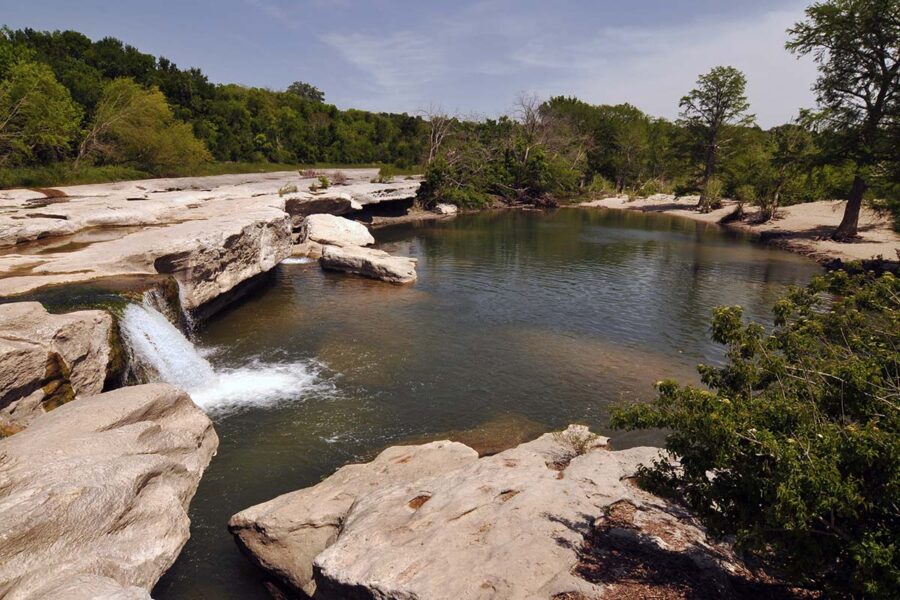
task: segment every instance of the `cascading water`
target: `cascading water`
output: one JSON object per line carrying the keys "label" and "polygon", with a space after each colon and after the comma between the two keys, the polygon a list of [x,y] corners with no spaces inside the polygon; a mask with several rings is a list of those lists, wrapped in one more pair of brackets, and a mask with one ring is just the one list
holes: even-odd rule
{"label": "cascading water", "polygon": [[179,387],[188,392],[196,404],[207,411],[226,411],[242,407],[272,404],[282,400],[296,399],[311,391],[331,386],[319,378],[320,366],[313,361],[273,364],[257,360],[238,368],[214,368],[193,343],[147,300],[141,304],[131,304],[125,309],[121,323],[122,332],[129,344],[134,359],[148,378],[157,379]]}

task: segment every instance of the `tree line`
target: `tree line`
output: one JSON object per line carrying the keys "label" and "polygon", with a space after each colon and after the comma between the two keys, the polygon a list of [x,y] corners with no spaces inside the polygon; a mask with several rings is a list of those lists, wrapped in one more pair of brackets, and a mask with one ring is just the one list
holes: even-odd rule
{"label": "tree line", "polygon": [[469,207],[522,202],[546,205],[585,194],[611,192],[646,196],[659,192],[700,195],[699,210],[713,210],[724,196],[760,206],[759,217],[770,219],[782,205],[821,199],[849,199],[845,217],[834,237],[844,240],[856,236],[859,212],[864,197],[900,214],[900,5],[894,0],[830,0],[810,5],[805,18],[789,31],[788,51],[814,57],[821,73],[815,85],[818,107],[802,111],[794,121],[766,130],[757,125],[745,93],[746,79],[735,67],[719,66],[702,75],[679,102],[680,117],[673,121],[649,116],[631,104],[595,105],[564,95],[544,101],[522,94],[511,114],[493,119],[449,115],[434,109],[415,115],[342,110],[326,103],[323,93],[310,83],[296,82],[283,91],[211,83],[199,68],[181,69],[166,58],[150,56],[112,37],[94,41],[74,31],[0,30],[0,168],[69,165],[76,169],[124,164],[155,175],[189,174],[208,161],[305,164],[320,163],[360,164],[381,163],[425,169],[420,203],[450,202]]}

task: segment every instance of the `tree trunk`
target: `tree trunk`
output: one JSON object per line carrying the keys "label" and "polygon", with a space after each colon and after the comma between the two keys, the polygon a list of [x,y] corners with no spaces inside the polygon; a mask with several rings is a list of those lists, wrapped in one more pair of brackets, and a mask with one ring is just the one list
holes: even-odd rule
{"label": "tree trunk", "polygon": [[717,141],[714,135],[707,149],[700,199],[698,205],[698,209],[702,212],[709,212],[711,203],[707,197],[707,190],[708,184],[713,175],[715,170],[716,154],[716,145]]}
{"label": "tree trunk", "polygon": [[857,237],[859,216],[861,208],[863,196],[868,187],[865,181],[860,174],[857,174],[854,179],[844,214],[841,223],[832,235],[832,239],[839,241],[847,241]]}

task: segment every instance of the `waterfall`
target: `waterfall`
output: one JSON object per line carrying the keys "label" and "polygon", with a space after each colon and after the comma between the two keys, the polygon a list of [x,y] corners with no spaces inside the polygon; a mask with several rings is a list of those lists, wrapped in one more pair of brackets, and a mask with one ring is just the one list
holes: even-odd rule
{"label": "waterfall", "polygon": [[195,403],[208,412],[222,412],[248,406],[270,405],[279,401],[298,399],[311,392],[331,391],[332,385],[320,378],[321,366],[312,360],[287,363],[268,363],[255,359],[238,368],[215,368],[202,354],[200,350],[149,301],[145,300],[142,304],[131,304],[125,308],[120,324],[138,371],[148,379],[164,381],[181,388],[190,394]]}

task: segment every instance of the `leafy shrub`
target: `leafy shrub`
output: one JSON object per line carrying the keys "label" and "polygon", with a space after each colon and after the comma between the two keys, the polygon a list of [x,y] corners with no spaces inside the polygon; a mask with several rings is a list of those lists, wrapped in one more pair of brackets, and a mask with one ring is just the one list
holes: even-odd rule
{"label": "leafy shrub", "polygon": [[723,189],[723,184],[721,180],[714,177],[709,179],[701,192],[700,205],[701,211],[706,212],[721,207],[721,201]]}
{"label": "leafy shrub", "polygon": [[391,183],[397,174],[397,170],[394,166],[388,165],[384,165],[380,167],[377,177],[376,177],[371,180],[372,183],[380,183],[384,184]]}
{"label": "leafy shrub", "polygon": [[638,196],[647,197],[657,194],[667,194],[672,192],[672,186],[660,178],[654,178],[644,182],[638,189],[637,192]]}
{"label": "leafy shrub", "polygon": [[834,595],[879,598],[900,597],[900,415],[900,280],[892,275],[850,274],[841,270],[816,279],[806,288],[794,288],[775,305],[776,327],[769,335],[759,323],[744,324],[740,307],[716,308],[712,324],[712,338],[727,347],[727,365],[720,367],[701,365],[699,369],[706,390],[662,381],[656,401],[614,410],[613,425],[627,429],[665,428],[667,456],[641,472],[651,486],[679,495],[715,533],[736,535],[739,546],[748,551],[775,556],[800,583],[822,587]]}
{"label": "leafy shrub", "polygon": [[310,178],[317,178],[320,174],[314,169],[305,169],[298,171],[301,177],[305,179]]}
{"label": "leafy shrub", "polygon": [[317,177],[317,181],[309,185],[309,189],[311,192],[315,192],[326,189],[330,186],[330,182],[327,176],[321,175]]}
{"label": "leafy shrub", "polygon": [[756,201],[757,197],[756,190],[752,185],[746,184],[738,186],[735,190],[734,195],[735,199],[742,203],[752,203]]}
{"label": "leafy shrub", "polygon": [[331,181],[333,185],[346,185],[349,179],[346,174],[342,171],[335,171],[331,176]]}

